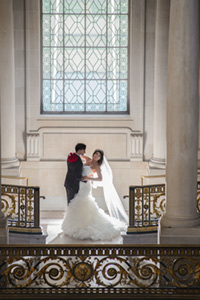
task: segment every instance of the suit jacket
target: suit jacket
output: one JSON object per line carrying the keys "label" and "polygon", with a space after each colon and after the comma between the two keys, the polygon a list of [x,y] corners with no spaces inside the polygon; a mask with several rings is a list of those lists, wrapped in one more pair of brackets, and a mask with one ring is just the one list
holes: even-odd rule
{"label": "suit jacket", "polygon": [[70,154],[68,157],[67,162],[68,169],[65,180],[64,185],[66,189],[67,193],[67,196],[68,204],[70,203],[71,199],[73,199],[76,193],[78,193],[79,189],[79,184],[82,178],[82,176],[83,164],[81,159],[76,153],[72,154],[75,159],[77,159],[76,161],[72,161],[70,158]]}

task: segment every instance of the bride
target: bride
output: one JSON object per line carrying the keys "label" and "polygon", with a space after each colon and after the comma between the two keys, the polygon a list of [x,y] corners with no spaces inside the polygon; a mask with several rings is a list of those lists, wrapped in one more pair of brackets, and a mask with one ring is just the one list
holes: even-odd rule
{"label": "bride", "polygon": [[[78,239],[106,240],[110,240],[120,235],[120,232],[126,230],[128,222],[128,217],[121,202],[112,182],[112,172],[102,150],[96,149],[91,158],[84,156],[82,157],[83,161],[83,178],[80,184],[79,190],[66,209],[65,216],[62,225],[62,229],[65,235]],[[108,209],[110,215],[106,214],[101,208],[99,208],[92,194],[92,187],[103,186],[105,202],[106,202]]]}

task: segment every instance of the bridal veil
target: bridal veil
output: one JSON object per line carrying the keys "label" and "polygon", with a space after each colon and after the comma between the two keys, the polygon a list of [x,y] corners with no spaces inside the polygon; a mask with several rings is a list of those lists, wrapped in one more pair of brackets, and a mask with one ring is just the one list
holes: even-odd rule
{"label": "bridal veil", "polygon": [[102,177],[102,181],[94,181],[93,183],[93,187],[97,187],[99,186],[103,187],[104,196],[105,200],[110,216],[111,216],[121,221],[126,224],[128,224],[128,216],[116,190],[113,183],[113,177],[111,168],[105,156],[104,155],[103,163],[101,166]]}

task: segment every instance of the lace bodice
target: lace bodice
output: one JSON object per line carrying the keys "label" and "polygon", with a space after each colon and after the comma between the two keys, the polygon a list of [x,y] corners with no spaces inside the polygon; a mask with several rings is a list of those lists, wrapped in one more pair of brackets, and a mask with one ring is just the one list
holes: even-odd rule
{"label": "lace bodice", "polygon": [[82,175],[84,176],[88,176],[92,174],[92,171],[90,166],[83,166],[83,171]]}

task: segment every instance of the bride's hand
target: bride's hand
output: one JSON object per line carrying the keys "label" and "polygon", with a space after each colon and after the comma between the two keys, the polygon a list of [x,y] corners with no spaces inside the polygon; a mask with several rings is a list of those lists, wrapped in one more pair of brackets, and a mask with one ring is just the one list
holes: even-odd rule
{"label": "bride's hand", "polygon": [[82,177],[82,181],[83,181],[91,180],[92,179],[92,175],[88,176],[84,176]]}

